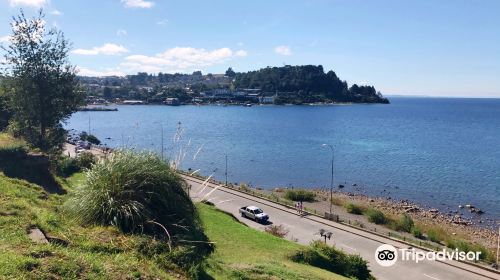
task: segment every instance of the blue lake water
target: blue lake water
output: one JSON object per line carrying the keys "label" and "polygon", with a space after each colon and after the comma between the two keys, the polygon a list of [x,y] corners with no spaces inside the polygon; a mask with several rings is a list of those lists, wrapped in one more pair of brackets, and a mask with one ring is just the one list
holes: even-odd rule
{"label": "blue lake water", "polygon": [[[334,184],[346,184],[344,190],[400,199],[408,199],[443,210],[457,210],[457,205],[471,203],[487,212],[485,217],[500,219],[500,99],[400,98],[393,97],[390,105],[286,106],[257,106],[249,107],[227,106],[118,106],[118,112],[77,112],[69,120],[66,127],[78,130],[88,130],[90,120],[91,132],[111,147],[127,146],[142,149],[161,151],[161,126],[164,126],[164,153],[172,159],[183,150],[182,169],[201,169],[200,174],[209,175],[215,171],[215,178],[224,180],[225,153],[228,157],[228,176],[230,182],[244,182],[263,187],[288,186],[321,187],[329,186],[331,151],[321,146],[324,142],[335,147]],[[174,136],[179,129],[179,121],[182,132],[179,141],[174,142]]]}

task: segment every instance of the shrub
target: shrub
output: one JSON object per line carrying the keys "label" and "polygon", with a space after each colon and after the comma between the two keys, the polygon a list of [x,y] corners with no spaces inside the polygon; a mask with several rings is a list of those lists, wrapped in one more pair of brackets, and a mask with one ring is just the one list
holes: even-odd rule
{"label": "shrub", "polygon": [[413,227],[411,230],[412,235],[417,238],[422,239],[423,237],[423,235],[420,229],[416,227]]}
{"label": "shrub", "polygon": [[352,214],[361,215],[363,213],[364,209],[360,206],[352,203],[348,203],[345,208],[346,208],[347,212]]}
{"label": "shrub", "polygon": [[122,150],[114,152],[111,157],[100,162],[87,171],[85,180],[82,186],[76,190],[75,195],[65,205],[77,220],[86,225],[92,224],[109,225],[114,225],[124,232],[132,232],[143,231],[160,234],[165,234],[164,230],[157,224],[151,223],[154,221],[173,231],[177,231],[174,225],[178,225],[189,228],[194,226],[196,222],[195,207],[184,189],[185,182],[170,168],[168,164],[152,153],[136,153],[129,151]]}
{"label": "shrub", "polygon": [[370,208],[365,213],[368,219],[368,221],[377,224],[384,224],[387,222],[387,218],[385,216],[381,211],[376,209]]}
{"label": "shrub", "polygon": [[457,239],[448,238],[445,242],[446,246],[452,249],[458,249],[459,251],[466,252],[482,252],[479,256],[480,261],[481,260],[486,260],[491,259],[489,250],[482,246],[478,244],[472,244],[468,242],[463,240]]}
{"label": "shrub", "polygon": [[88,141],[88,142],[96,145],[100,145],[101,143],[101,141],[95,136],[86,132],[81,132],[79,136],[82,141]]}
{"label": "shrub", "polygon": [[429,229],[427,232],[427,237],[430,241],[434,242],[439,243],[442,241],[442,238],[441,238],[439,233],[434,229]]}
{"label": "shrub", "polygon": [[315,201],[316,195],[314,192],[301,189],[297,190],[287,190],[284,195],[285,198],[289,200],[296,201],[302,201],[311,202]]}
{"label": "shrub", "polygon": [[271,225],[265,228],[265,230],[266,232],[271,234],[277,237],[283,238],[290,232],[282,225]]}
{"label": "shrub", "polygon": [[67,156],[63,156],[57,160],[56,165],[56,173],[61,176],[66,177],[68,177],[75,173],[80,171],[80,168],[75,158],[72,158]]}
{"label": "shrub", "polygon": [[251,191],[247,184],[243,183],[241,183],[238,188],[241,191],[245,192],[249,192]]}
{"label": "shrub", "polygon": [[411,232],[413,227],[414,227],[414,222],[412,218],[408,215],[407,214],[403,214],[400,218],[400,219],[396,221],[396,230],[401,231],[407,232]]}
{"label": "shrub", "polygon": [[332,203],[333,204],[338,206],[342,206],[346,203],[340,198],[336,197],[332,197],[331,201]]}
{"label": "shrub", "polygon": [[295,253],[291,258],[294,262],[304,263],[330,271],[350,278],[361,279],[373,279],[367,265],[367,261],[356,255],[350,255],[332,246],[329,246],[320,241],[313,241],[310,246]]}
{"label": "shrub", "polygon": [[82,152],[84,153],[80,153],[76,158],[76,163],[80,169],[90,169],[95,162],[97,161],[96,156],[89,152]]}

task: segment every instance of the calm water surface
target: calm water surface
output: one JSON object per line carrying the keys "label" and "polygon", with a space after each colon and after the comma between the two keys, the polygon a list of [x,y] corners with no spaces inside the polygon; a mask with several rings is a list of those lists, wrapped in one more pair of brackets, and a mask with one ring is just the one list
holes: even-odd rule
{"label": "calm water surface", "polygon": [[[323,187],[330,185],[330,169],[331,151],[320,146],[325,142],[335,146],[335,184],[346,184],[345,190],[399,199],[408,199],[443,210],[458,210],[457,205],[471,203],[486,211],[485,218],[500,219],[500,99],[391,98],[391,105],[301,106],[255,106],[251,107],[221,106],[118,106],[118,112],[79,112],[73,115],[66,127],[78,130],[88,130],[90,120],[91,132],[111,147],[127,146],[142,149],[161,150],[161,125],[164,127],[164,150],[166,156],[175,157],[181,148],[186,152],[182,164],[183,168],[201,169],[200,174],[209,175],[215,171],[215,178],[224,180],[225,154],[228,154],[228,176],[230,182],[244,182],[263,187],[288,186]],[[180,123],[183,134],[177,144],[173,140]]]}

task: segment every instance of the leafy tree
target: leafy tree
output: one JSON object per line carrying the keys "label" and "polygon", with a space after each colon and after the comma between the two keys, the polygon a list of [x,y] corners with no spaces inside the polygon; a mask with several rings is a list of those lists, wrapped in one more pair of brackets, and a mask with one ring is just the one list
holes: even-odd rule
{"label": "leafy tree", "polygon": [[231,77],[235,77],[236,75],[236,74],[230,66],[226,71],[225,74],[225,76]]}
{"label": "leafy tree", "polygon": [[75,73],[75,67],[70,65],[68,59],[69,43],[64,37],[63,33],[55,29],[47,29],[42,9],[37,16],[31,19],[27,19],[22,10],[19,16],[13,17],[11,43],[6,47],[2,47],[6,53],[5,58],[7,66],[6,71],[10,78],[6,90],[9,106],[13,114],[10,124],[17,133],[22,136],[33,146],[39,148],[43,151],[55,151],[60,149],[64,141],[64,131],[60,122],[65,120],[83,104],[84,98],[83,92],[79,91]]}
{"label": "leafy tree", "polygon": [[4,80],[0,80],[0,131],[1,131],[7,127],[9,119],[10,119],[11,115],[7,105],[7,99],[3,89],[1,86],[2,81]]}
{"label": "leafy tree", "polygon": [[103,94],[104,98],[109,99],[113,98],[112,97],[112,94],[113,92],[111,88],[106,86],[103,90]]}

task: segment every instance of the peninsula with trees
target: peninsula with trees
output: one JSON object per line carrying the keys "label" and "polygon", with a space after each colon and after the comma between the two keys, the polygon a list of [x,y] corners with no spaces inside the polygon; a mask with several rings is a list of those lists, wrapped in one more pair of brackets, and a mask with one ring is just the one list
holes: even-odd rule
{"label": "peninsula with trees", "polygon": [[389,103],[389,100],[372,86],[354,84],[349,87],[348,82],[341,80],[332,69],[326,73],[322,65],[306,65],[296,66],[287,65],[280,67],[267,67],[255,71],[243,72],[235,72],[231,67],[223,74],[204,74],[200,71],[196,71],[191,74],[172,74],[158,73],[157,75],[145,73],[140,73],[123,77],[78,77],[87,94],[87,100],[89,104],[115,103],[130,104],[165,104],[169,105],[222,103],[227,104],[312,104],[355,103]]}

